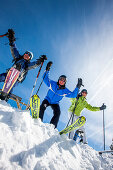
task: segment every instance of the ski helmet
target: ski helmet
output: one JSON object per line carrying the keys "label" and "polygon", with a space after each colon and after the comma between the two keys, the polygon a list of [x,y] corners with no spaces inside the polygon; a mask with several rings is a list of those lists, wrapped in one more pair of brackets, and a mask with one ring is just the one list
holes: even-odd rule
{"label": "ski helmet", "polygon": [[28,54],[30,58],[30,61],[33,57],[33,53],[31,51],[27,51],[23,54]]}
{"label": "ski helmet", "polygon": [[58,80],[58,81],[62,79],[64,79],[64,80],[66,84],[67,78],[65,75],[61,75]]}
{"label": "ski helmet", "polygon": [[85,89],[84,88],[81,92],[81,93],[86,92],[84,93],[88,94],[87,90]]}

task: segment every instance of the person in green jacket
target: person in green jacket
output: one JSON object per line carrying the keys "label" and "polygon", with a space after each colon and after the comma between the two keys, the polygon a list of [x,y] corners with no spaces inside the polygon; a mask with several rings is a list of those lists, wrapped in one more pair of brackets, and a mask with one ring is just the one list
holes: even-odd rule
{"label": "person in green jacket", "polygon": [[[82,110],[85,108],[91,111],[98,111],[106,109],[106,105],[102,105],[101,107],[96,107],[92,106],[86,101],[87,91],[88,90],[84,89],[78,94],[77,98],[72,98],[71,101],[72,103],[69,109],[69,115],[72,115],[73,114],[72,120],[70,122],[71,124],[75,122],[81,114]],[[83,143],[87,143],[85,130],[84,126],[83,126],[79,128],[79,132],[80,130],[83,134],[84,132],[83,139]],[[72,139],[73,139],[74,135],[75,132],[73,131],[69,133],[69,138]]]}

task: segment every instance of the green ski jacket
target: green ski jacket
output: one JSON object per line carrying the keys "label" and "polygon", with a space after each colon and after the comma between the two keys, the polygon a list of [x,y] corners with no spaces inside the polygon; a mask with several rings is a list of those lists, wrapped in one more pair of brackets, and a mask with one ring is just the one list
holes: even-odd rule
{"label": "green ski jacket", "polygon": [[71,101],[72,103],[69,109],[70,112],[74,112],[75,115],[80,116],[81,115],[81,111],[85,108],[91,111],[100,111],[100,107],[94,107],[87,103],[86,98],[84,96],[80,96],[78,100],[76,98],[72,98]]}

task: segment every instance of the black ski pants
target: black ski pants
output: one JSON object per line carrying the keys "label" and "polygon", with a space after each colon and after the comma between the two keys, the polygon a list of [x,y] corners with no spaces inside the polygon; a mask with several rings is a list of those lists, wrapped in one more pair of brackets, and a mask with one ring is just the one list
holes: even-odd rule
{"label": "black ski pants", "polygon": [[54,125],[56,129],[59,120],[60,114],[61,113],[60,110],[59,104],[51,104],[47,101],[49,100],[44,99],[40,107],[40,109],[39,118],[43,121],[44,112],[48,106],[52,106],[51,107],[53,111],[53,116],[50,122],[50,123]]}

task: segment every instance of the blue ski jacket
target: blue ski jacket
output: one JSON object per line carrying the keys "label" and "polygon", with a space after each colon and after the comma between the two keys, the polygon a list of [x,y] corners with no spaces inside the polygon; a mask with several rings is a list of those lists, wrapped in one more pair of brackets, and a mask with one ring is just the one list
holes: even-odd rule
{"label": "blue ski jacket", "polygon": [[75,89],[72,93],[69,89],[65,88],[63,89],[59,88],[59,87],[56,81],[50,80],[48,76],[49,72],[50,71],[45,71],[45,73],[43,75],[44,82],[49,88],[48,92],[45,98],[50,104],[58,104],[63,97],[73,98],[77,97],[77,95],[79,91],[78,87],[77,89],[76,87]]}
{"label": "blue ski jacket", "polygon": [[10,46],[11,53],[14,59],[14,62],[13,67],[19,69],[20,70],[20,74],[18,80],[18,82],[23,82],[23,81],[25,78],[28,72],[28,70],[29,70],[33,69],[37,67],[42,63],[38,60],[33,62],[27,61],[19,54],[19,52],[16,47],[15,43],[12,43],[14,44]]}

